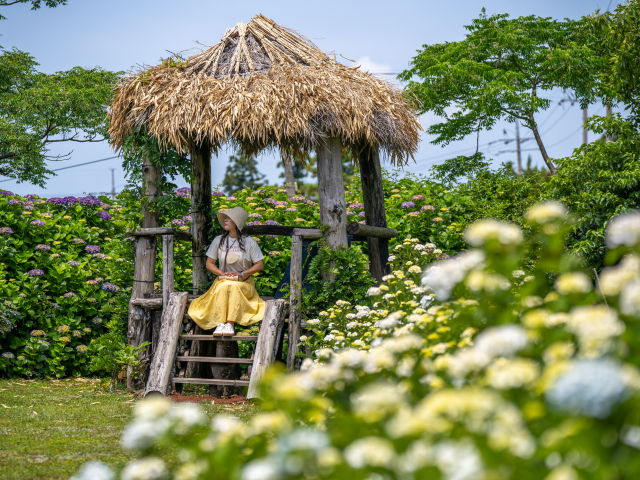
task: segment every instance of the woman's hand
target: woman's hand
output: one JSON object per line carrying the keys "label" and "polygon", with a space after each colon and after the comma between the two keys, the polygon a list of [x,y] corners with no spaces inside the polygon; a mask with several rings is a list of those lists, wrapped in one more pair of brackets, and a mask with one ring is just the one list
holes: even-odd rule
{"label": "woman's hand", "polygon": [[237,276],[241,275],[240,274],[239,272],[230,271],[228,272],[224,272],[223,275],[226,276],[232,277]]}

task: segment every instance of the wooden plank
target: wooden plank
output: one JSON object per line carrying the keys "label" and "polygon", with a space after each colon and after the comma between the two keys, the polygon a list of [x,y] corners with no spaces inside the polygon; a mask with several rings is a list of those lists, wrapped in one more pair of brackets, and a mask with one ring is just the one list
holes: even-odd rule
{"label": "wooden plank", "polygon": [[315,227],[299,227],[295,226],[273,225],[248,225],[244,227],[243,232],[249,235],[268,235],[289,236],[292,234],[294,229],[315,230]]}
{"label": "wooden plank", "polygon": [[347,232],[351,235],[359,235],[368,237],[383,238],[387,239],[392,238],[396,238],[398,234],[397,230],[391,228],[371,226],[369,225],[361,224],[357,222],[350,222],[347,227]]}
{"label": "wooden plank", "polygon": [[301,229],[295,228],[291,234],[295,236],[300,236],[307,239],[319,239],[323,237],[322,231],[318,229]]}
{"label": "wooden plank", "polygon": [[174,292],[174,288],[175,284],[174,279],[174,259],[173,236],[169,235],[162,235],[163,246],[162,289],[163,294],[162,305],[169,305],[169,295]]}
{"label": "wooden plank", "polygon": [[[382,176],[378,147],[367,143],[362,143],[356,146],[358,153],[358,159],[365,212],[365,218],[367,226],[380,227],[387,227]],[[372,275],[380,283],[383,276],[390,273],[390,267],[387,263],[389,254],[388,239],[371,236],[367,238],[369,259],[370,265],[369,269]]]}
{"label": "wooden plank", "polygon": [[[203,294],[206,290],[205,286],[208,281],[206,266],[206,257],[205,253],[209,243],[208,234],[212,224],[211,215],[212,202],[211,169],[211,148],[208,142],[204,141],[199,144],[194,141],[190,140],[188,144],[190,154],[192,171],[191,200],[191,213],[192,221],[191,225],[192,241],[192,272],[193,294]],[[189,363],[186,372],[186,377],[204,377],[208,376],[201,363]],[[202,356],[204,345],[194,341],[191,347],[191,356]],[[201,329],[197,326],[196,333],[203,333]]]}
{"label": "wooden plank", "polygon": [[298,345],[300,336],[301,313],[299,307],[301,299],[302,279],[302,245],[303,241],[301,236],[295,235],[292,237],[291,258],[291,267],[290,271],[291,275],[290,292],[289,329],[289,340],[287,358],[287,370],[292,371],[296,369],[299,364],[297,355],[299,351]]}
{"label": "wooden plank", "polygon": [[249,364],[253,363],[253,360],[245,358],[240,358],[214,357],[204,357],[182,356],[178,356],[177,361],[197,362],[208,363],[228,363],[232,364],[236,363],[241,364]]}
{"label": "wooden plank", "polygon": [[[343,177],[342,163],[341,140],[337,137],[328,137],[316,148],[317,160],[317,169],[319,204],[321,224],[329,227],[324,236],[329,246],[334,249],[340,246],[347,247],[347,235],[346,228],[347,222],[345,192]],[[335,276],[329,274],[329,280],[333,281]]]}
{"label": "wooden plank", "polygon": [[186,378],[188,377],[181,378],[177,377],[173,379],[173,384],[194,384],[213,385],[236,386],[249,386],[249,380],[231,380],[215,379],[193,378]]}
{"label": "wooden plank", "polygon": [[171,227],[157,227],[155,228],[143,228],[133,231],[134,232],[127,231],[127,235],[134,236],[150,236],[171,235],[175,237],[180,240],[185,240],[192,241],[192,235],[190,232],[177,230]]}
{"label": "wooden plank", "polygon": [[[140,306],[147,309],[161,309],[163,302],[162,298],[134,298],[130,301],[132,305]],[[199,297],[199,295],[189,295],[189,298],[187,302],[188,307],[194,299]],[[266,301],[273,299],[273,296],[261,296],[260,298]],[[185,314],[185,319],[189,316]]]}
{"label": "wooden plank", "polygon": [[207,335],[197,334],[185,334],[180,337],[181,340],[213,341],[257,341],[258,336],[241,336],[219,337],[215,337],[211,334]]}
{"label": "wooden plank", "polygon": [[275,360],[275,356],[277,348],[276,341],[277,335],[279,330],[284,323],[286,315],[289,309],[288,303],[283,299],[271,300],[266,303],[264,317],[262,321],[254,355],[254,360],[251,373],[249,388],[247,394],[247,399],[259,397],[259,386],[268,368]]}
{"label": "wooden plank", "polygon": [[168,394],[175,363],[176,353],[180,336],[182,329],[182,319],[186,306],[187,296],[187,292],[174,292],[171,293],[168,305],[163,311],[162,318],[162,324],[158,343],[158,347],[152,362],[148,381],[145,390],[145,396],[153,393]]}

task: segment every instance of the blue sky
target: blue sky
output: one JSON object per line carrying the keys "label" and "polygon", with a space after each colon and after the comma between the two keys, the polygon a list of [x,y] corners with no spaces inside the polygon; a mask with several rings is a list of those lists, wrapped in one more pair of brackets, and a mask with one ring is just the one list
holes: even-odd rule
{"label": "blue sky", "polygon": [[[273,0],[269,2],[242,0],[227,2],[199,0],[68,0],[68,6],[32,11],[25,4],[3,7],[2,14],[9,19],[0,22],[0,45],[5,48],[17,47],[34,55],[45,73],[66,70],[75,66],[90,67],[98,66],[117,72],[142,64],[154,65],[168,53],[201,47],[195,41],[211,46],[219,41],[226,29],[238,22],[248,22],[254,14],[261,13],[311,38],[322,50],[343,55],[360,63],[364,69],[377,73],[399,72],[406,68],[411,58],[422,45],[463,39],[465,33],[464,26],[479,15],[482,6],[490,13],[508,13],[512,16],[530,15],[577,18],[608,6],[609,0],[541,0],[534,2],[519,0],[379,1],[345,1],[327,0],[316,2]],[[36,193],[46,197],[110,191],[112,168],[114,172],[116,190],[121,189],[125,182],[119,158],[95,164],[66,170],[49,180],[45,189],[14,181],[0,182],[0,188],[23,194]],[[571,107],[554,105],[540,116],[541,132],[549,155],[556,158],[569,155],[582,141],[582,113],[577,105]],[[405,171],[427,174],[430,166],[456,155],[475,152],[476,138],[467,138],[443,148],[428,143],[434,138],[424,133],[416,159]],[[115,155],[108,144],[58,143],[51,150],[52,154],[72,152],[69,160],[54,164],[51,168],[61,168]],[[515,152],[497,153],[513,149],[513,144],[491,143],[503,138],[503,128],[513,133],[513,125],[501,123],[492,130],[480,134],[480,149],[497,164],[515,159]],[[272,183],[281,182],[274,155],[264,155],[259,158],[259,168]],[[213,184],[221,183],[228,158],[234,152],[227,152],[212,161]],[[533,141],[523,143],[524,159],[531,153],[534,163],[542,165],[541,157]],[[439,121],[428,113],[420,118],[424,128]],[[549,97],[556,102],[562,98],[562,92],[551,92]],[[604,113],[603,107],[595,104],[588,113]],[[530,136],[527,130],[521,129],[522,138]],[[178,179],[179,186],[186,186],[184,180]],[[619,2],[612,0],[611,9]]]}

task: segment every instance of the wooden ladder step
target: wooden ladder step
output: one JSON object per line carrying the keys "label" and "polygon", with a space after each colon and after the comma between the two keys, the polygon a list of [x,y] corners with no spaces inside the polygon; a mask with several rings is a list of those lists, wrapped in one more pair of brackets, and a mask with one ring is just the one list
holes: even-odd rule
{"label": "wooden ladder step", "polygon": [[257,341],[258,336],[218,336],[214,337],[212,334],[207,335],[183,334],[180,337],[181,340],[188,340],[211,341]]}
{"label": "wooden ladder step", "polygon": [[244,358],[220,357],[213,357],[191,356],[178,356],[177,359],[179,361],[191,362],[212,363],[233,363],[252,364],[254,359]]}
{"label": "wooden ladder step", "polygon": [[174,384],[191,384],[214,385],[239,386],[249,386],[249,380],[232,380],[214,379],[192,378],[176,377],[172,379]]}

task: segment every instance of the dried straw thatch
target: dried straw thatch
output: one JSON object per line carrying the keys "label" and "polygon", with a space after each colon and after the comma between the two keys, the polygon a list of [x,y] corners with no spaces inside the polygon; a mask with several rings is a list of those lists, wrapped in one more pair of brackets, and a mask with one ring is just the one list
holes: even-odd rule
{"label": "dried straw thatch", "polygon": [[207,140],[216,152],[226,142],[248,155],[254,155],[264,149],[279,147],[285,157],[292,152],[303,155],[313,149],[328,135],[340,137],[348,150],[363,140],[378,146],[394,164],[404,164],[416,151],[421,129],[411,105],[398,88],[365,72],[339,64],[317,48],[311,41],[261,15],[257,15],[247,24],[240,23],[228,31],[219,43],[183,61],[176,57],[166,60],[160,65],[133,73],[122,80],[110,111],[110,133],[117,150],[121,148],[124,138],[143,125],[166,147],[170,145],[182,152],[188,152],[188,139],[200,143]]}

